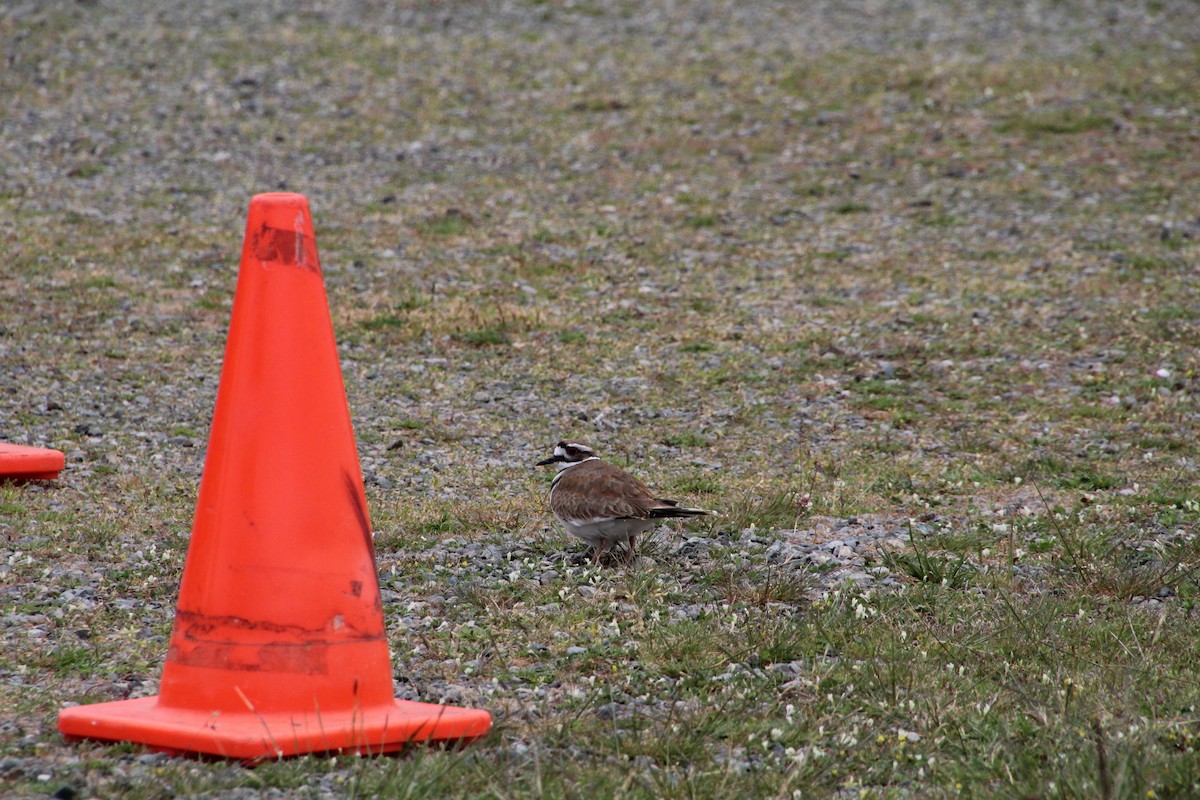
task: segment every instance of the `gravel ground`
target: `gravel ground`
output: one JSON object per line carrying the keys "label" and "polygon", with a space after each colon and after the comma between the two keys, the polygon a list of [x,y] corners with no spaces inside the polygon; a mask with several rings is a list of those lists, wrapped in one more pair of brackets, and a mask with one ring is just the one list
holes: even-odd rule
{"label": "gravel ground", "polygon": [[[793,522],[751,527],[752,514],[705,529],[659,531],[638,567],[669,588],[664,614],[685,619],[730,601],[711,581],[722,568],[743,566],[751,589],[774,576],[793,591],[785,607],[833,592],[891,591],[910,580],[886,554],[972,518],[998,523],[1057,500],[1024,490],[986,492],[933,510],[905,501],[875,508],[803,495],[805,477],[876,443],[880,462],[904,456],[950,464],[977,429],[890,427],[852,401],[855,382],[964,383],[998,369],[1035,377],[1050,403],[1070,400],[1083,378],[1121,360],[1111,350],[1073,361],[1029,353],[933,358],[920,378],[875,341],[913,322],[893,307],[920,289],[911,275],[884,286],[853,272],[894,255],[931,264],[967,247],[1004,249],[1027,272],[1029,295],[1014,312],[972,273],[939,304],[978,328],[1009,312],[1053,326],[1093,307],[1087,266],[1061,278],[1071,303],[1040,293],[1066,217],[1076,239],[1200,236],[1200,222],[1184,200],[1156,215],[1078,212],[1091,187],[1067,166],[1015,167],[1022,154],[939,151],[929,173],[889,163],[886,128],[906,136],[907,96],[888,91],[869,109],[781,97],[775,88],[804,65],[878,59],[883,80],[922,53],[930,79],[956,67],[1000,71],[1034,58],[1067,60],[1099,52],[1183,52],[1200,44],[1194,3],[1049,2],[427,3],[156,3],[96,1],[7,3],[0,13],[4,54],[0,189],[6,267],[0,273],[0,440],[57,447],[68,456],[60,481],[5,489],[0,499],[0,628],[6,649],[29,655],[74,638],[123,653],[121,673],[86,667],[58,672],[8,663],[0,677],[34,712],[0,714],[0,781],[78,796],[117,793],[151,782],[162,756],[128,754],[100,780],[88,771],[92,749],[64,747],[54,732],[54,710],[67,698],[111,699],[154,694],[203,461],[249,196],[262,191],[295,190],[310,197],[376,535],[400,697],[484,705],[518,718],[562,688],[499,689],[482,662],[423,652],[408,633],[468,623],[481,607],[474,595],[500,582],[620,602],[545,513],[546,476],[529,468],[555,440],[573,433],[677,494],[702,481],[733,487],[728,497],[800,491]],[[794,328],[797,338],[829,326],[817,291],[869,310],[806,351],[819,368],[788,385],[716,383],[723,369],[758,377],[791,370],[789,357],[762,344]],[[998,451],[1011,452],[1035,431],[1114,466],[1129,447],[1035,414],[1012,422]],[[1042,192],[1032,201],[965,188],[994,159]],[[805,173],[827,176],[873,216],[869,227],[793,185]],[[795,252],[840,254],[817,288],[786,278]],[[525,645],[524,652],[582,654],[590,646],[566,629]],[[935,205],[958,223],[953,232],[910,224],[909,203]],[[693,196],[721,198],[650,242]],[[945,129],[968,137],[984,105],[955,114]],[[340,794],[332,775],[312,775],[306,788],[320,797]],[[1193,397],[1195,377],[1162,382],[1168,396]],[[617,699],[598,714],[632,714],[637,701]],[[552,270],[575,264],[583,295]],[[1066,75],[1059,84],[1066,108],[1079,101]],[[913,135],[941,148],[935,124]],[[578,358],[568,347],[606,331]],[[471,507],[465,519],[437,517],[459,504]],[[1127,426],[1144,421],[1126,393]],[[55,541],[60,520],[73,541]]]}

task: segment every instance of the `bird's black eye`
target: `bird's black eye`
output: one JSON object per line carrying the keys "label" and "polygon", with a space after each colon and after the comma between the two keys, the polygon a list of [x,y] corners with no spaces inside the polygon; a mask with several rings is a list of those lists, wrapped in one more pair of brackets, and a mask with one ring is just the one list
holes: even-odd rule
{"label": "bird's black eye", "polygon": [[567,446],[565,450],[566,455],[573,457],[579,454],[579,449],[573,446]]}

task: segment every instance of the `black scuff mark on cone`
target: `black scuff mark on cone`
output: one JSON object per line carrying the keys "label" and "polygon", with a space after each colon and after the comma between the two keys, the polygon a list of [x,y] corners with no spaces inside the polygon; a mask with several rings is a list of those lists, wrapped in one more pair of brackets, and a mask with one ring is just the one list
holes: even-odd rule
{"label": "black scuff mark on cone", "polygon": [[373,565],[375,564],[375,551],[369,516],[365,504],[365,500],[359,489],[359,484],[348,472],[343,471],[344,484],[355,512],[362,536]]}

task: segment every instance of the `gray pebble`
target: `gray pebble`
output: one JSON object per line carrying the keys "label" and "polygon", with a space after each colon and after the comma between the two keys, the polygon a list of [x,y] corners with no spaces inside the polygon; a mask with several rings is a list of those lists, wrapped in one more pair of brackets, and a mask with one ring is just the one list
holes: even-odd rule
{"label": "gray pebble", "polygon": [[628,708],[622,704],[614,702],[610,702],[602,705],[596,708],[594,713],[598,718],[606,720],[616,719],[628,715]]}

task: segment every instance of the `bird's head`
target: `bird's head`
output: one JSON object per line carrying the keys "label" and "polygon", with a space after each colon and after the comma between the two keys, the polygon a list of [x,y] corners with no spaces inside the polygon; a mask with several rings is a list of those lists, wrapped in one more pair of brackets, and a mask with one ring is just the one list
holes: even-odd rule
{"label": "bird's head", "polygon": [[561,441],[554,446],[553,456],[537,462],[538,466],[557,464],[560,470],[579,462],[596,457],[595,451],[583,444]]}

